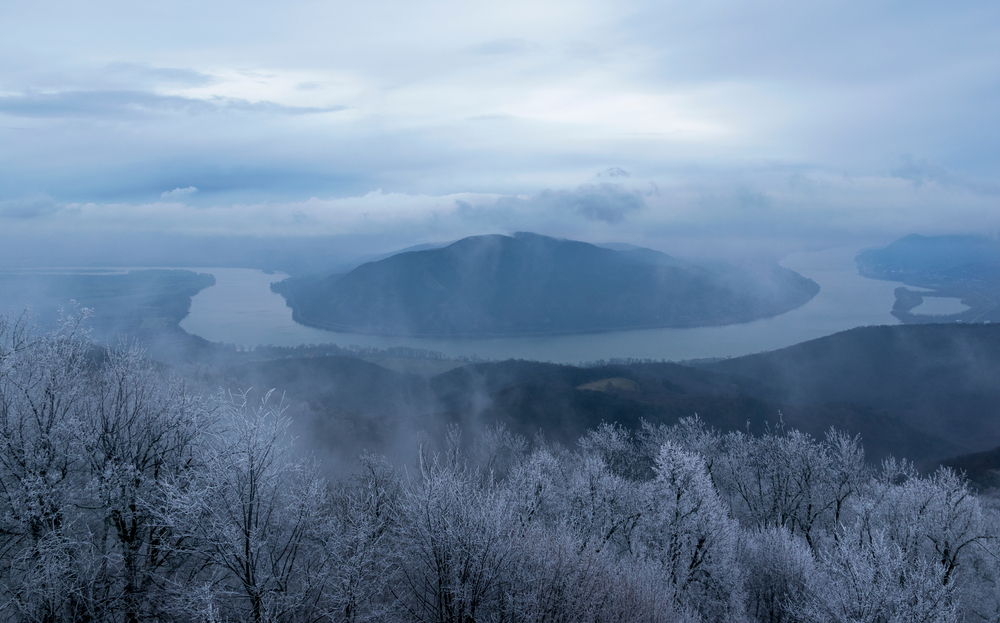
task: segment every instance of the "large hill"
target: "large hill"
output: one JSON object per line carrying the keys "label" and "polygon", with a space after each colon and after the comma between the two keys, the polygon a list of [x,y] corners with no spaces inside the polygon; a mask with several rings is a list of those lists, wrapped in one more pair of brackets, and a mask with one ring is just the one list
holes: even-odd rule
{"label": "large hill", "polygon": [[750,270],[719,263],[708,265],[689,263],[649,249],[614,250],[576,241],[558,239],[527,233],[510,236],[495,235],[468,237],[443,248],[402,253],[358,267],[345,275],[334,275],[319,279],[290,279],[273,287],[285,297],[299,323],[338,331],[398,335],[470,336],[575,333],[649,327],[685,327],[739,323],[783,313],[801,305],[818,293],[818,284],[778,265]]}
{"label": "large hill", "polygon": [[705,366],[711,372],[735,375],[758,382],[766,388],[761,395],[777,401],[801,404],[838,403],[859,405],[894,413],[902,420],[932,436],[954,442],[966,453],[1000,445],[1000,326],[992,324],[951,324],[862,327],[775,351],[726,360]]}
{"label": "large hill", "polygon": [[[643,421],[666,425],[697,414],[705,423],[720,430],[761,432],[782,425],[821,437],[831,427],[861,435],[868,457],[875,462],[890,454],[915,461],[927,468],[948,457],[987,450],[1000,445],[1000,388],[994,380],[1000,375],[1000,325],[936,324],[858,328],[777,351],[694,366],[665,363],[636,363],[583,367],[521,361],[476,363],[427,377],[397,373],[355,358],[330,356],[292,357],[240,364],[225,371],[227,387],[277,388],[299,402],[294,418],[305,425],[300,434],[343,456],[352,457],[363,448],[383,452],[406,445],[421,430],[440,434],[446,424],[457,423],[472,432],[498,422],[530,439],[540,431],[550,440],[572,445],[580,435],[606,421],[637,430]],[[1000,465],[993,454],[968,458],[967,464]]]}

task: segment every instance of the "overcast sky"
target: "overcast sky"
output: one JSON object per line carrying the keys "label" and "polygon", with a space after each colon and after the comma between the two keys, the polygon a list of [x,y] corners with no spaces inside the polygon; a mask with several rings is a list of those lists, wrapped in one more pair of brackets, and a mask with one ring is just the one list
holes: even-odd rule
{"label": "overcast sky", "polygon": [[628,241],[668,250],[684,241],[800,245],[888,242],[907,233],[996,233],[1000,221],[1000,3],[848,0],[681,1],[337,1],[31,1],[0,4],[0,228],[7,236],[76,231],[340,236],[382,246],[445,240],[472,234],[526,230],[596,241]]}

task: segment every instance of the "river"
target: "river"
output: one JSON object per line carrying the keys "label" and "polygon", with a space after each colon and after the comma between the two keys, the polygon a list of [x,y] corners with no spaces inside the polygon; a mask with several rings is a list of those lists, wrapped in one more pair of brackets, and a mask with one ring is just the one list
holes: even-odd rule
{"label": "river", "polygon": [[286,277],[281,273],[269,275],[257,270],[224,268],[191,269],[214,274],[217,283],[193,297],[189,315],[181,322],[182,329],[206,339],[248,347],[259,345],[289,346],[330,343],[345,346],[377,347],[406,346],[440,352],[448,356],[475,356],[487,359],[517,358],[573,364],[611,358],[633,358],[675,361],[736,356],[777,349],[859,326],[899,323],[891,314],[897,283],[867,279],[858,275],[854,260],[857,248],[839,248],[819,252],[797,253],[786,257],[780,264],[820,283],[821,291],[802,307],[776,317],[735,325],[677,329],[649,329],[566,336],[497,338],[399,338],[337,333],[296,324],[282,297],[270,291],[270,283]]}

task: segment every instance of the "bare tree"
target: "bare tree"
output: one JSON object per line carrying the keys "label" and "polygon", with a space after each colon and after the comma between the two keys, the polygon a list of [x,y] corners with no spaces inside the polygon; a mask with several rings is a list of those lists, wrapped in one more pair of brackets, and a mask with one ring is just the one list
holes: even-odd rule
{"label": "bare tree", "polygon": [[74,620],[91,609],[85,591],[86,576],[80,573],[80,558],[88,553],[72,532],[80,526],[74,515],[87,483],[81,465],[85,458],[80,442],[80,405],[86,398],[86,381],[91,346],[80,326],[87,312],[62,318],[58,326],[47,334],[39,335],[25,314],[16,319],[4,318],[0,323],[0,558],[4,595],[15,616],[38,621]]}
{"label": "bare tree", "polygon": [[638,530],[644,556],[657,562],[679,604],[696,608],[710,620],[739,620],[744,610],[743,580],[737,558],[738,525],[715,491],[703,460],[698,455],[684,451],[668,442],[662,446],[656,465],[656,478],[646,486],[645,494],[649,500],[647,513]]}
{"label": "bare tree", "polygon": [[109,613],[119,611],[126,623],[134,623],[162,613],[163,582],[185,562],[179,544],[186,535],[154,520],[163,503],[161,486],[165,481],[177,482],[190,472],[204,468],[206,434],[212,431],[214,419],[211,407],[197,397],[189,394],[182,383],[162,377],[136,345],[124,347],[106,354],[106,360],[89,381],[89,396],[81,417],[82,438],[90,481],[87,487],[87,505],[94,519],[91,526],[94,545],[105,561],[98,579],[107,585],[110,599],[103,609]]}
{"label": "bare tree", "polygon": [[169,492],[166,518],[172,531],[184,532],[193,545],[193,552],[201,558],[202,578],[211,582],[216,605],[223,615],[254,622],[310,620],[320,616],[319,600],[326,582],[322,528],[328,489],[308,463],[294,460],[289,454],[286,430],[288,423],[280,408],[269,405],[270,392],[257,407],[250,407],[243,395],[227,406],[224,431],[218,435],[206,461],[206,467],[191,486]]}
{"label": "bare tree", "polygon": [[400,592],[401,604],[414,621],[444,623],[473,623],[478,620],[494,620],[511,609],[504,597],[509,594],[517,556],[513,529],[516,525],[513,500],[502,488],[460,463],[449,453],[448,457],[433,456],[421,462],[420,478],[407,488],[403,501],[400,543],[402,550]]}
{"label": "bare tree", "polygon": [[786,528],[774,527],[760,530],[744,531],[741,537],[739,562],[745,570],[745,585],[748,596],[748,613],[762,623],[779,623],[796,621],[801,603],[810,597],[816,574],[816,563],[808,545],[802,537],[793,536]]}
{"label": "bare tree", "polygon": [[330,578],[325,601],[331,620],[349,623],[386,620],[399,614],[393,592],[400,565],[400,530],[403,496],[403,484],[399,475],[387,460],[365,453],[360,458],[361,469],[350,482],[338,486],[333,496],[326,540]]}
{"label": "bare tree", "polygon": [[810,599],[806,600],[797,614],[805,621],[855,623],[883,621],[887,623],[947,623],[959,620],[959,605],[956,600],[956,587],[944,581],[945,569],[940,563],[923,559],[908,560],[904,551],[881,531],[865,529],[860,522],[848,530],[820,560],[820,572],[814,578]]}

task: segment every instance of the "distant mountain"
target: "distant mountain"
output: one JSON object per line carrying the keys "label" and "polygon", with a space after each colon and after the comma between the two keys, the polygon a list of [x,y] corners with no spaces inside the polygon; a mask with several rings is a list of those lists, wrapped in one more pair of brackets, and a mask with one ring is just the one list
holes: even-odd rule
{"label": "distant mountain", "polygon": [[[860,275],[871,278],[898,281],[922,290],[897,289],[893,315],[906,323],[951,322],[1000,322],[1000,240],[987,236],[955,235],[927,237],[914,234],[900,239],[881,249],[866,250],[856,257]],[[919,306],[927,297],[945,297],[961,299],[970,309],[956,313],[943,315],[921,314]]]}
{"label": "distant mountain", "polygon": [[951,271],[965,267],[982,266],[992,267],[993,273],[1000,264],[1000,240],[991,237],[967,235],[924,236],[914,234],[903,237],[882,249],[870,249],[858,254],[857,261],[861,274],[867,277],[900,281],[932,279],[945,276]]}
{"label": "distant mountain", "polygon": [[395,335],[475,336],[574,333],[650,327],[685,327],[739,323],[783,313],[804,304],[820,290],[818,284],[778,265],[746,270],[723,264],[703,265],[682,261],[657,251],[640,248],[617,250],[527,233],[495,235],[468,237],[442,248],[401,253],[357,267],[345,275],[333,275],[322,279],[292,278],[271,287],[285,297],[298,323],[339,331]]}
{"label": "distant mountain", "polygon": [[112,270],[91,269],[63,270],[58,272],[45,270],[0,272],[0,313],[19,313],[28,305],[41,326],[47,328],[55,325],[61,309],[72,314],[71,299],[82,307],[91,308],[94,314],[87,326],[99,341],[117,343],[120,337],[141,338],[145,341],[160,341],[169,334],[171,338],[185,340],[178,324],[188,315],[192,297],[202,290],[215,284],[215,277],[184,270],[145,269],[119,273]]}

